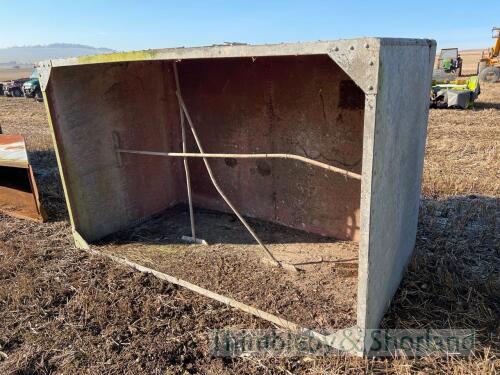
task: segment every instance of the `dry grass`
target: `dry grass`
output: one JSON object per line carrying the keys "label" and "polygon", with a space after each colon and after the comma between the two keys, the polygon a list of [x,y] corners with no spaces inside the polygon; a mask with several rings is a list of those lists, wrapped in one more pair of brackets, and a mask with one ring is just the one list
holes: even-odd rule
{"label": "dry grass", "polygon": [[431,110],[430,115],[423,182],[423,194],[427,196],[440,197],[451,195],[465,195],[472,194],[494,196],[498,197],[500,193],[500,170],[499,166],[500,154],[499,146],[500,134],[500,84],[483,84],[479,102],[476,103],[474,110]]}
{"label": "dry grass", "polygon": [[207,330],[229,326],[237,328],[266,328],[268,324],[187,291],[117,266],[99,258],[91,257],[73,247],[63,198],[42,105],[25,99],[0,98],[0,124],[6,132],[27,135],[44,202],[53,220],[42,225],[0,216],[0,353],[0,374],[102,373],[116,374],[169,373],[348,373],[353,374],[375,372],[394,374],[426,373],[485,374],[499,372],[500,256],[498,249],[498,219],[499,209],[498,148],[500,116],[500,85],[486,87],[474,111],[431,110],[423,185],[424,196],[421,205],[415,255],[382,325],[393,328],[473,328],[477,330],[477,349],[472,357],[430,357],[418,359],[382,359],[374,360],[345,357],[307,358],[245,358],[229,359],[213,358],[208,355]]}
{"label": "dry grass", "polygon": [[464,75],[473,74],[477,74],[477,65],[480,59],[482,50],[480,49],[475,49],[473,50],[459,50],[459,53],[463,60],[462,63],[462,72]]}

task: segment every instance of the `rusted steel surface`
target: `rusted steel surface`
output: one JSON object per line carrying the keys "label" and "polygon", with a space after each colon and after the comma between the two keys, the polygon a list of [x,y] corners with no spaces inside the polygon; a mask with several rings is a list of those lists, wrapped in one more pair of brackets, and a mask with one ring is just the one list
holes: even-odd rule
{"label": "rusted steel surface", "polygon": [[[93,65],[78,67],[70,67],[52,71],[50,90],[46,93],[48,106],[52,112],[55,137],[59,146],[58,152],[61,163],[61,173],[65,181],[67,200],[73,213],[74,226],[85,240],[92,241],[113,232],[178,203],[177,190],[186,191],[181,158],[160,158],[152,156],[122,157],[122,164],[118,164],[113,144],[113,131],[119,133],[122,145],[132,145],[137,148],[154,150],[181,149],[180,121],[172,64],[164,65],[158,62],[153,64],[147,63],[124,64],[111,67],[104,65]],[[72,85],[79,85],[79,90],[68,90]],[[101,77],[88,80],[84,77]]]}
{"label": "rusted steel surface", "polygon": [[0,134],[0,212],[14,217],[30,219],[42,222],[47,218],[40,204],[39,195],[33,172],[28,160],[25,142],[23,137],[19,135],[4,135]]}
{"label": "rusted steel surface", "polygon": [[28,158],[24,138],[20,135],[10,135],[0,134],[0,165],[5,166],[24,168],[28,168]]}
{"label": "rusted steel surface", "polygon": [[[181,158],[159,158],[154,156],[122,154],[122,166],[117,164],[112,132],[119,132],[123,149],[179,151],[183,149],[172,61],[110,65],[75,66],[53,71],[48,96],[50,103],[58,105],[58,120],[54,123],[56,139],[63,147],[59,152],[65,171],[67,193],[75,211],[75,225],[84,237],[92,241],[175,204],[188,201]],[[207,153],[288,153],[334,165],[359,175],[361,170],[363,139],[364,94],[338,65],[327,56],[252,58],[183,61],[178,63],[181,91]],[[243,215],[267,220],[311,232],[343,239],[359,240],[360,181],[294,160],[259,160],[226,158],[214,160],[212,168],[224,191]],[[213,188],[202,160],[191,160],[190,167],[194,206],[226,211],[228,207]],[[187,152],[199,152],[190,133],[187,142]],[[74,82],[79,82],[81,90],[70,90]],[[86,81],[88,76],[101,78]]]}
{"label": "rusted steel surface", "polygon": [[[296,56],[249,59],[199,60],[182,61],[178,66],[183,96],[207,153],[284,153],[297,155],[338,166],[357,174],[361,173],[363,139],[364,94],[338,65],[326,56]],[[223,189],[244,215],[263,219],[306,231],[343,239],[359,240],[360,181],[305,164],[300,161],[273,159],[245,159],[227,158],[213,160],[212,167]],[[217,210],[228,211],[227,207],[210,184],[202,160],[193,160],[190,165],[192,173],[193,197],[195,205]],[[188,152],[199,152],[191,136],[188,140]]]}

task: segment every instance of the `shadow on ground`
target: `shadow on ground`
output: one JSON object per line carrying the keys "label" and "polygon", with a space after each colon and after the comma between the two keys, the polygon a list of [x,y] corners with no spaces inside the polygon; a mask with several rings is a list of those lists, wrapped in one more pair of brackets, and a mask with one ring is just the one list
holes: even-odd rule
{"label": "shadow on ground", "polygon": [[435,329],[462,328],[472,328],[476,330],[476,338],[481,344],[490,346],[496,350],[500,349],[499,329],[500,303],[500,255],[498,244],[500,199],[471,195],[463,197],[452,197],[445,199],[423,199],[421,205],[415,253],[400,287],[381,325],[386,328],[431,328]]}
{"label": "shadow on ground", "polygon": [[[113,234],[98,242],[101,245],[114,243],[119,244],[136,243],[162,245],[181,244],[188,244],[181,240],[181,236],[191,236],[189,213],[187,205],[179,204],[162,212],[139,224]],[[256,244],[255,240],[235,215],[201,208],[195,208],[194,213],[196,232],[196,237],[203,239],[209,244]],[[253,218],[245,218],[264,243],[272,244],[279,243],[322,243],[337,242],[335,239],[314,234]]]}
{"label": "shadow on ground", "polygon": [[35,151],[30,151],[28,157],[33,169],[40,196],[41,203],[47,213],[49,222],[64,220],[68,220],[68,214],[63,190],[59,174],[55,152],[52,150],[37,150]]}
{"label": "shadow on ground", "polygon": [[492,109],[500,109],[500,103],[490,102],[484,102],[478,101],[474,103],[474,108],[475,110]]}

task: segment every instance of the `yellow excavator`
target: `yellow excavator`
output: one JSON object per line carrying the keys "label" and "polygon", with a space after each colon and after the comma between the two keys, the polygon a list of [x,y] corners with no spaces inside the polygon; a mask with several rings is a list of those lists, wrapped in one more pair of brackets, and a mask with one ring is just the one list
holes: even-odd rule
{"label": "yellow excavator", "polygon": [[478,64],[477,72],[480,80],[486,82],[496,82],[500,81],[500,62],[499,58],[500,48],[500,27],[493,27],[492,30],[492,38],[497,40],[492,48],[482,52],[481,58]]}

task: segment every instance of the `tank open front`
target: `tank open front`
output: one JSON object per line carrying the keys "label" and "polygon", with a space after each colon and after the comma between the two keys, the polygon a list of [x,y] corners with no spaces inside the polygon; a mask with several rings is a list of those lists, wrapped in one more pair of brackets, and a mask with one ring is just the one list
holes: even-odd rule
{"label": "tank open front", "polygon": [[[367,39],[269,46],[223,46],[138,52],[42,62],[42,83],[72,224],[77,245],[126,259],[258,309],[280,319],[287,328],[301,327],[328,334],[346,328],[376,328],[398,284],[413,247],[427,112],[421,83],[410,77],[397,77],[417,86],[417,97],[400,100],[400,108],[385,108],[386,86],[393,83],[391,76],[380,82],[384,65],[380,63],[382,46],[389,48],[386,63],[396,63],[390,47],[400,49],[401,65],[417,58],[422,64],[415,73],[429,82],[435,46],[428,41]],[[369,267],[385,265],[394,276],[376,275],[369,281]],[[383,207],[374,202],[374,194],[393,193]],[[369,261],[372,246],[386,258]],[[372,229],[382,236],[381,243],[369,242]],[[359,333],[360,348],[352,351],[366,351],[364,335]],[[374,134],[381,134],[380,152],[378,156]],[[379,295],[376,302],[369,296],[372,285]],[[381,214],[374,230],[369,218]],[[399,94],[408,90],[398,82]],[[387,231],[378,228],[385,221]]]}

